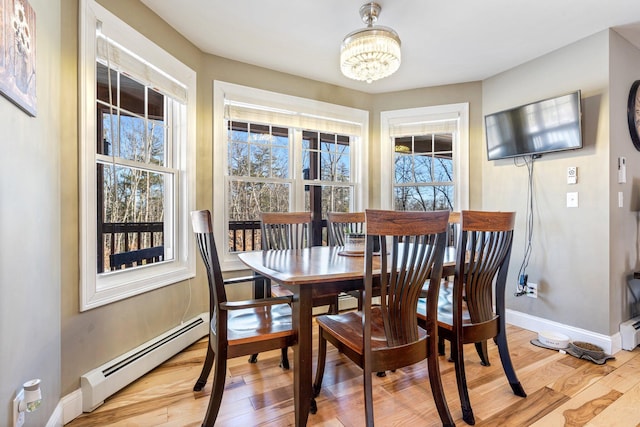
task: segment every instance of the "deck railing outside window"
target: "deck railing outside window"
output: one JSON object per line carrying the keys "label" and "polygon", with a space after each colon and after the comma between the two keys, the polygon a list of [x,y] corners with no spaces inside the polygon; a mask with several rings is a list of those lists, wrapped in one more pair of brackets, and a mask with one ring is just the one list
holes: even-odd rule
{"label": "deck railing outside window", "polygon": [[144,265],[164,260],[164,222],[137,222],[135,223],[103,223],[99,238],[103,246],[98,251],[98,265],[99,273]]}

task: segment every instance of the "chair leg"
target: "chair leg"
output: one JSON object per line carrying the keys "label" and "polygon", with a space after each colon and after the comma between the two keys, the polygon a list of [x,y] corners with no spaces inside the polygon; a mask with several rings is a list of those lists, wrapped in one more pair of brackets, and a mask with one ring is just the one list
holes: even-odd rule
{"label": "chair leg", "polygon": [[363,368],[363,374],[365,405],[365,411],[366,427],[374,427],[373,399],[372,394],[372,371]]}
{"label": "chair leg", "polygon": [[340,296],[336,295],[332,304],[331,303],[328,310],[328,314],[332,315],[339,314],[339,307],[338,303],[339,301],[339,297]]}
{"label": "chair leg", "polygon": [[327,342],[322,335],[323,333],[320,327],[319,334],[319,342],[318,349],[317,362],[316,377],[313,386],[314,397],[316,397],[320,394],[323,377],[325,368],[326,356]]}
{"label": "chair leg", "polygon": [[516,375],[510,356],[507,343],[506,333],[503,327],[497,338],[497,344],[501,361],[509,383],[515,395],[522,397],[527,397],[526,393]]}
{"label": "chair leg", "polygon": [[437,345],[438,355],[442,355],[441,356],[445,354],[445,346],[444,339],[442,336],[438,336],[438,341]]}
{"label": "chair leg", "polygon": [[473,425],[475,424],[475,420],[471,406],[467,387],[464,363],[463,345],[461,340],[454,338],[451,342],[451,349],[452,355],[455,365],[456,376],[457,384],[463,417],[463,420],[468,424]]}
{"label": "chair leg", "polygon": [[212,389],[206,414],[201,427],[213,427],[217,418],[221,404],[226,377],[226,351],[222,351],[215,355],[214,368],[214,376]]}
{"label": "chair leg", "polygon": [[[433,352],[433,348],[435,339],[430,342],[428,360],[427,358],[428,366],[428,373],[432,394],[442,423],[444,427],[453,427],[455,424],[450,413],[446,400],[441,380],[438,355]],[[437,342],[440,343],[440,338]]]}
{"label": "chair leg", "polygon": [[248,358],[248,363],[252,363],[253,364],[257,363],[258,355],[257,353],[255,354],[250,355],[249,360]]}
{"label": "chair leg", "polygon": [[478,342],[475,343],[475,347],[478,354],[481,360],[481,364],[484,366],[490,366],[489,358],[488,355],[487,342],[485,339],[484,341]]}
{"label": "chair leg", "polygon": [[285,370],[289,370],[290,368],[288,357],[288,347],[283,347],[281,350],[281,356],[280,367]]}
{"label": "chair leg", "polygon": [[209,344],[208,343],[206,356],[201,373],[193,389],[195,391],[201,391],[205,386],[213,364],[214,358],[214,353]]}

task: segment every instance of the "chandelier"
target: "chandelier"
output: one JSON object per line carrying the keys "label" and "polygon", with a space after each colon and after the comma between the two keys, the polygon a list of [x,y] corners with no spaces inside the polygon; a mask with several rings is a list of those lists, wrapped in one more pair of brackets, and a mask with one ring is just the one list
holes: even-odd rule
{"label": "chandelier", "polygon": [[342,73],[349,78],[370,83],[376,80],[389,76],[399,69],[401,61],[401,42],[397,33],[391,28],[373,25],[377,20],[381,10],[381,6],[374,2],[362,5],[359,12],[363,21],[367,24],[366,28],[354,31],[348,34],[344,39],[341,46],[340,64]]}

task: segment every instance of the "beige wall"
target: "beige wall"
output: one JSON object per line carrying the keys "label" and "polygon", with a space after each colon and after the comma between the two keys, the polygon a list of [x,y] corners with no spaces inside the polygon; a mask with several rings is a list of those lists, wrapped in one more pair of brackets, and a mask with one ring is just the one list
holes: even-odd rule
{"label": "beige wall", "polygon": [[[539,299],[513,297],[513,292],[507,292],[507,304],[509,308],[545,319],[606,335],[617,332],[618,324],[610,320],[610,272],[609,219],[613,201],[610,195],[610,183],[612,176],[612,161],[610,157],[609,32],[604,31],[484,81],[483,86],[483,113],[487,114],[513,106],[581,89],[582,93],[584,148],[571,152],[547,154],[534,162],[534,226],[532,254],[528,270],[529,281],[539,284]],[[526,167],[516,167],[510,159],[491,162],[483,161],[483,209],[517,210],[516,234],[509,274],[509,289],[515,291],[518,270],[524,254],[527,181]],[[566,208],[566,194],[570,190],[579,192],[579,208]],[[578,166],[578,183],[573,185],[566,184],[566,171],[569,166]]]}
{"label": "beige wall", "polygon": [[61,3],[48,0],[29,0],[36,14],[35,28],[37,117],[30,117],[4,97],[0,95],[0,151],[0,307],[0,421],[0,425],[10,426],[12,422],[10,409],[12,400],[25,381],[34,378],[42,379],[43,401],[42,409],[28,416],[28,426],[43,426],[59,401],[61,352],[60,331],[61,280],[60,265],[62,257],[60,244],[61,198],[60,166],[62,137],[64,133],[61,104]]}

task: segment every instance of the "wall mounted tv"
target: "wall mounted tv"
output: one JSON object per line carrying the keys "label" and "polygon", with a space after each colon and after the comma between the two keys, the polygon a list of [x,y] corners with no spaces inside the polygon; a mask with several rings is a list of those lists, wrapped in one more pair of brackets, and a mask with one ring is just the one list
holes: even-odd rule
{"label": "wall mounted tv", "polygon": [[492,160],[529,155],[536,157],[546,153],[582,148],[581,115],[581,92],[579,91],[535,102],[485,116],[485,124],[488,160]]}

